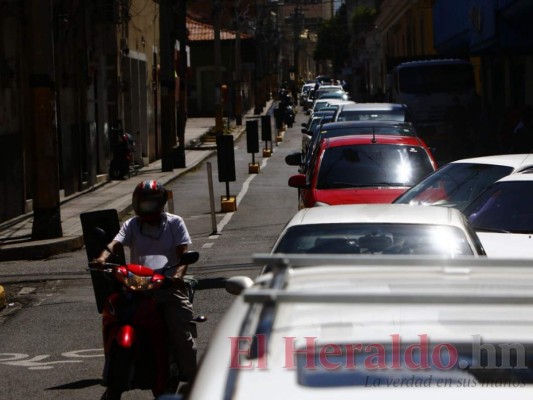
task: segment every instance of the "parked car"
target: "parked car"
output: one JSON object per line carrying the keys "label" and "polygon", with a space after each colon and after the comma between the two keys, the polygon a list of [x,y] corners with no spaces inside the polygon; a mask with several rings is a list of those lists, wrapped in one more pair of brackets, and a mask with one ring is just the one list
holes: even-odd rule
{"label": "parked car", "polygon": [[319,75],[315,77],[315,81],[320,85],[329,85],[333,83],[334,81],[334,79],[329,76],[325,75]]}
{"label": "parked car", "polygon": [[305,99],[305,101],[303,107],[304,111],[308,114],[309,114],[309,110],[313,107],[314,101],[314,94],[315,90],[313,87],[308,93]]}
{"label": "parked car", "polygon": [[533,171],[533,154],[506,154],[457,160],[440,168],[394,200],[394,203],[405,204],[439,205],[448,207],[452,207],[462,210],[475,198],[490,185],[502,177],[515,173]]}
{"label": "parked car", "polygon": [[399,195],[436,169],[436,163],[430,152],[417,137],[382,135],[353,135],[327,139],[324,139],[314,152],[305,174],[300,173],[289,178],[289,186],[299,189],[299,208],[323,205],[371,203],[390,203]]}
{"label": "parked car", "polygon": [[254,283],[248,277],[232,277],[227,282],[227,290],[238,295],[213,333],[191,390],[189,400],[219,399],[324,399],[351,400],[355,398],[374,399],[434,399],[465,398],[494,400],[504,398],[524,400],[533,397],[533,343],[530,335],[533,330],[533,267],[522,260],[493,260],[486,258],[355,257],[348,255],[255,255],[257,265],[271,264],[272,272],[260,276]]}
{"label": "parked car", "polygon": [[320,93],[320,90],[318,94],[317,100],[324,99],[335,99],[347,101],[349,100],[349,96],[348,93],[343,90],[338,90],[334,91],[328,91]]}
{"label": "parked car", "polygon": [[476,198],[464,209],[464,213],[472,224],[487,251],[488,256],[507,258],[533,258],[533,176],[530,171],[511,174],[498,180],[490,186]]}
{"label": "parked car", "polygon": [[[312,135],[307,146],[307,150],[300,158],[304,163],[301,172],[305,171],[308,165],[310,159],[316,147],[322,140],[327,138],[344,136],[364,134],[370,135],[374,134],[379,135],[392,135],[417,137],[417,133],[411,123],[392,121],[351,121],[339,122],[323,121],[316,135]],[[419,140],[427,147],[421,138]]]}
{"label": "parked car", "polygon": [[314,89],[315,83],[307,83],[303,85],[302,85],[299,97],[299,105],[306,109],[306,99],[312,89]]}
{"label": "parked car", "polygon": [[338,98],[321,98],[323,99],[318,99],[314,101],[313,106],[309,109],[307,110],[307,114],[312,116],[315,113],[326,107],[335,107],[337,110],[339,106],[343,104],[349,104],[353,103],[352,101],[340,99]]}
{"label": "parked car", "polygon": [[483,256],[485,253],[480,241],[462,213],[457,210],[434,206],[415,206],[392,204],[357,204],[307,208],[297,212],[284,228],[272,249],[272,253],[341,254],[353,254],[440,255],[449,257],[466,256]]}
{"label": "parked car", "polygon": [[336,112],[341,105],[346,104],[352,104],[353,102],[349,100],[336,99],[332,98],[323,98],[325,99],[320,99],[315,102],[315,105],[311,111],[311,115],[313,115],[320,111],[324,110],[325,109],[333,110]]}
{"label": "parked car", "polygon": [[337,111],[334,118],[334,121],[361,121],[384,120],[404,121],[411,122],[408,111],[406,106],[402,104],[392,103],[355,103],[342,105]]}
{"label": "parked car", "polygon": [[307,123],[302,123],[302,154],[306,154],[308,150],[309,145],[314,137],[320,130],[320,128],[324,122],[332,120],[335,110],[328,110],[324,109],[324,111],[319,111],[313,114],[309,119]]}
{"label": "parked car", "polygon": [[307,102],[308,108],[312,108],[314,104],[315,100],[317,100],[322,93],[326,92],[343,91],[344,89],[339,85],[321,85],[316,88],[310,91]]}

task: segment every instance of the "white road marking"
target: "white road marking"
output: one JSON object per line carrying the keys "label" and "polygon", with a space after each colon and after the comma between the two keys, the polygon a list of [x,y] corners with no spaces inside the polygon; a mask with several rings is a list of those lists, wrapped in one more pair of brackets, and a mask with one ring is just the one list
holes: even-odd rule
{"label": "white road marking", "polygon": [[26,368],[30,370],[40,370],[53,369],[55,365],[60,364],[75,363],[79,363],[83,362],[83,359],[94,358],[100,358],[104,356],[104,352],[103,349],[86,349],[82,350],[76,350],[60,354],[66,359],[54,361],[46,361],[52,356],[48,355],[39,355],[32,357],[28,354],[16,353],[0,353],[0,364]]}
{"label": "white road marking", "polygon": [[26,295],[31,293],[35,291],[35,287],[23,287],[18,293],[19,297],[21,295]]}

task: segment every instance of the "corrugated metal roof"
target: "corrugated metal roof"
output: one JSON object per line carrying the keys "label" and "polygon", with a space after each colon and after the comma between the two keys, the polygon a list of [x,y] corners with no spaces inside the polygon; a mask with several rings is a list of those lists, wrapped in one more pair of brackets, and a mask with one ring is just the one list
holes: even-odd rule
{"label": "corrugated metal roof", "polygon": [[[214,27],[211,25],[199,22],[194,20],[190,18],[187,18],[186,22],[189,33],[188,40],[193,42],[196,41],[214,41]],[[236,32],[228,30],[221,29],[220,36],[221,40],[236,40]],[[248,34],[241,33],[241,38],[245,39],[252,37]]]}

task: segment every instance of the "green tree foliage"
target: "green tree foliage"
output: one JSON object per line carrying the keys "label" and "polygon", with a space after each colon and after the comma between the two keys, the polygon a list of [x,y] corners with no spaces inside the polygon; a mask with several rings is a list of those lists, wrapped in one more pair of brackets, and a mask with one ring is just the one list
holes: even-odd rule
{"label": "green tree foliage", "polygon": [[360,5],[356,7],[351,17],[351,24],[353,28],[353,34],[356,36],[369,30],[373,29],[374,25],[374,21],[376,17],[377,11],[375,8],[368,7]]}
{"label": "green tree foliage", "polygon": [[348,27],[348,22],[345,3],[343,4],[332,18],[323,22],[318,32],[318,38],[316,47],[314,53],[314,60],[331,60],[335,73],[341,70],[349,58],[349,53],[350,33]]}
{"label": "green tree foliage", "polygon": [[350,53],[356,58],[360,47],[364,45],[364,34],[374,29],[375,23],[375,19],[377,15],[377,9],[364,6],[357,6],[352,13],[350,17],[351,35],[352,39],[350,45]]}

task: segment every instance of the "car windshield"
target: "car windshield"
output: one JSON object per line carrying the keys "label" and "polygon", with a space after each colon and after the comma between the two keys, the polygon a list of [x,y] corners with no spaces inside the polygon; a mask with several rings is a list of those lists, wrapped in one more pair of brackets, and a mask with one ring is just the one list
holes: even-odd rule
{"label": "car windshield", "polygon": [[417,146],[382,144],[369,144],[367,145],[351,145],[328,148],[324,151],[320,165],[316,189],[328,189],[387,186],[413,186],[427,175],[434,171],[428,155],[423,149]]}
{"label": "car windshield", "polygon": [[325,98],[324,100],[318,101],[315,104],[313,108],[313,113],[317,112],[323,109],[324,108],[329,107],[329,104]]}
{"label": "car windshield", "polygon": [[374,110],[347,110],[340,112],[337,118],[337,121],[365,121],[380,120],[405,121],[405,112],[402,110],[384,110],[380,111]]}
{"label": "car windshield", "polygon": [[311,90],[312,86],[305,86],[305,84],[302,88],[301,92],[302,94],[306,94]]}
{"label": "car windshield", "polygon": [[469,163],[452,163],[443,167],[403,194],[394,201],[393,203],[406,204],[440,205],[453,207],[461,210],[480,193],[493,183],[499,179],[510,174],[513,169],[507,166],[485,164]]}
{"label": "car windshield", "polygon": [[498,182],[489,188],[464,209],[464,213],[468,218],[475,230],[500,232],[521,233],[533,233],[533,208],[530,202],[533,197],[533,181],[507,181],[505,182]]}
{"label": "car windshield", "polygon": [[452,257],[462,255],[473,255],[473,251],[463,231],[456,227],[436,225],[388,223],[330,223],[326,224],[320,224],[298,225],[288,228],[273,252],[278,253],[341,254],[393,254],[416,255],[442,255]]}

